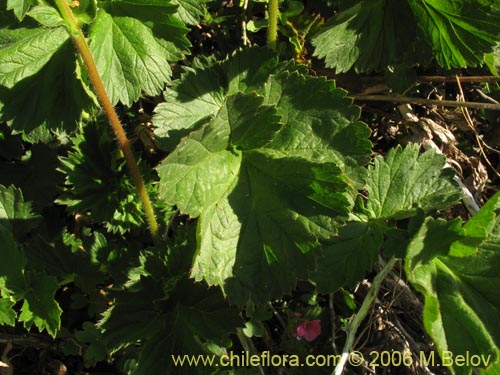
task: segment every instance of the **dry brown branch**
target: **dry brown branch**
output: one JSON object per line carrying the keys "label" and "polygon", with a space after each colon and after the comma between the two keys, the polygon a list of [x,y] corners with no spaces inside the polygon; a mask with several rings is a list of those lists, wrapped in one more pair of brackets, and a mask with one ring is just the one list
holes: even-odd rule
{"label": "dry brown branch", "polygon": [[375,101],[388,102],[401,103],[416,104],[432,106],[455,107],[463,108],[464,107],[468,108],[483,109],[500,111],[500,104],[475,102],[462,102],[447,100],[428,99],[422,98],[409,97],[393,95],[349,95],[354,99],[358,101]]}

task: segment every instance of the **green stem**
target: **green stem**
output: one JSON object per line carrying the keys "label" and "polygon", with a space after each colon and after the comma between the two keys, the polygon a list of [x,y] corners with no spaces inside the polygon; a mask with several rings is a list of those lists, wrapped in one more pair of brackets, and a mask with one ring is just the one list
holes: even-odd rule
{"label": "green stem", "polygon": [[268,18],[267,41],[267,46],[275,51],[277,46],[278,28],[278,17],[279,13],[278,0],[269,0],[268,7]]}
{"label": "green stem", "polygon": [[158,226],[150,199],[143,179],[129,141],[121,123],[105,89],[104,85],[97,70],[96,65],[85,38],[77,21],[66,0],[54,0],[64,20],[67,28],[80,55],[85,65],[91,82],[97,97],[103,109],[114,132],[127,164],[130,174],[140,198],[142,202],[151,235],[156,245],[159,242],[158,231]]}
{"label": "green stem", "polygon": [[[251,355],[256,355],[259,353],[258,352],[254,345],[252,340],[246,336],[241,328],[237,328],[236,330],[237,336],[244,350],[245,351]],[[265,375],[264,369],[263,369],[262,365],[259,364],[259,370],[262,375]]]}
{"label": "green stem", "polygon": [[344,345],[340,361],[337,364],[331,375],[341,375],[343,371],[349,356],[355,353],[351,353],[355,337],[358,329],[370,310],[373,303],[377,296],[383,281],[397,262],[396,258],[392,257],[384,266],[375,277],[369,290],[358,312],[348,326],[346,331],[347,335],[346,341]]}

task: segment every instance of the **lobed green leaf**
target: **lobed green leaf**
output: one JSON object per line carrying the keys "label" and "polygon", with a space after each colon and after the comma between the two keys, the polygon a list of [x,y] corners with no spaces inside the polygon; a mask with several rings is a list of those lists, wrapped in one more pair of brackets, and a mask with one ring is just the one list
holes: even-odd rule
{"label": "lobed green leaf", "polygon": [[3,223],[0,227],[0,240],[2,244],[2,262],[0,262],[0,287],[2,295],[5,298],[12,294],[16,295],[18,299],[26,289],[27,284],[24,271],[24,267],[26,263],[26,258],[14,238],[11,232],[6,229]]}
{"label": "lobed green leaf", "polygon": [[38,2],[35,0],[7,0],[7,9],[9,10],[13,10],[13,11],[17,18],[21,21],[25,16],[30,7],[36,4]]}
{"label": "lobed green leaf", "polygon": [[171,0],[172,3],[178,5],[177,14],[180,19],[187,24],[197,24],[200,20],[205,14],[206,10],[205,3],[208,0]]}
{"label": "lobed green leaf", "polygon": [[416,25],[407,1],[395,0],[367,0],[358,2],[350,8],[343,11],[324,27],[322,31],[315,35],[312,42],[315,48],[314,55],[324,59],[327,67],[335,68],[337,73],[346,72],[352,68],[357,72],[382,71],[389,65],[394,65],[401,61],[416,38]]}
{"label": "lobed green leaf", "polygon": [[0,185],[0,227],[11,232],[16,240],[22,240],[24,236],[37,226],[37,222],[39,221],[39,217],[33,214],[31,208],[31,204],[24,201],[22,192],[17,188],[13,186],[7,187]]}
{"label": "lobed green leaf", "polygon": [[[96,120],[87,124],[83,132],[74,138],[74,146],[67,158],[61,158],[61,166],[60,171],[66,174],[65,189],[56,202],[66,204],[68,212],[78,212],[86,214],[96,222],[104,222],[108,230],[112,232],[124,233],[129,230],[140,226],[143,222],[142,207],[133,184],[126,169],[125,162],[122,158],[115,142],[102,122]],[[150,183],[150,175],[144,174],[148,188],[151,192],[154,188]]]}
{"label": "lobed green leaf", "polygon": [[64,26],[64,21],[58,11],[53,7],[46,5],[37,5],[31,9],[28,13],[29,16],[34,19],[43,26],[52,28],[60,26]]}
{"label": "lobed green leaf", "polygon": [[7,298],[0,298],[0,324],[5,325],[14,326],[16,321],[17,314],[15,310],[13,308],[15,304],[15,302]]}
{"label": "lobed green leaf", "polygon": [[89,108],[92,103],[84,86],[79,78],[75,73],[79,68],[76,63],[74,47],[66,37],[64,42],[52,55],[47,63],[35,74],[25,78],[18,82],[10,89],[0,87],[0,116],[3,121],[12,120],[11,125],[13,129],[23,132],[29,136],[33,142],[49,138],[51,131],[62,131],[73,132],[84,111]]}
{"label": "lobed green leaf", "polygon": [[155,372],[189,374],[193,372],[193,368],[183,367],[175,367],[169,354],[207,354],[209,343],[221,344],[225,341],[229,333],[234,332],[237,327],[242,325],[237,309],[228,306],[220,291],[186,279],[169,281],[165,278],[158,280],[143,276],[131,289],[114,292],[115,302],[112,308],[106,311],[100,324],[105,342],[113,352],[121,348],[143,342],[138,357],[137,374],[149,374]]}
{"label": "lobed green leaf", "polygon": [[319,292],[326,293],[330,293],[337,290],[341,287],[352,287],[357,282],[363,279],[371,269],[378,256],[383,243],[383,228],[375,222],[349,222],[343,227],[339,228],[339,233],[332,239],[331,243],[325,246],[323,252],[325,256],[318,256],[318,262],[317,269],[311,273],[311,278],[316,284]]}
{"label": "lobed green leaf", "polygon": [[460,67],[475,66],[481,65],[484,60],[484,54],[492,51],[499,39],[500,31],[500,10],[494,1],[484,0],[467,0],[453,1],[425,0],[421,1],[408,0],[411,7],[418,19],[418,23],[432,46],[435,57],[439,65],[447,69]]}
{"label": "lobed green leaf", "polygon": [[[299,278],[305,278],[314,261],[310,252],[335,231],[332,217],[347,214],[352,206],[353,179],[363,182],[362,164],[368,161],[370,145],[367,126],[357,121],[359,111],[342,91],[326,80],[302,77],[291,65],[278,65],[274,57],[263,50],[254,49],[236,55],[225,62],[185,74],[167,94],[166,99],[174,102],[160,106],[154,119],[162,121],[158,131],[169,136],[187,132],[195,128],[162,163],[158,169],[160,177],[160,196],[169,203],[177,205],[182,212],[194,217],[199,216],[198,250],[191,274],[198,280],[205,279],[208,283],[222,286],[234,302],[244,304],[247,298],[262,302],[271,296],[289,292]],[[174,115],[183,113],[182,124],[174,130]],[[191,115],[193,106],[204,110]],[[259,94],[241,94],[242,90]],[[289,66],[294,73],[284,72]],[[263,62],[257,65],[252,57]],[[278,75],[269,75],[276,70]]]}
{"label": "lobed green leaf", "polygon": [[270,76],[264,87],[265,104],[276,106],[277,112],[281,117],[283,128],[272,141],[269,147],[281,150],[291,157],[297,156],[316,161],[331,161],[336,163],[347,176],[355,187],[360,188],[364,185],[366,174],[365,165],[369,162],[371,145],[369,140],[370,130],[365,124],[358,120],[360,115],[359,107],[352,105],[352,101],[343,89],[336,88],[334,82],[321,78],[315,78],[297,73],[282,72],[278,74]]}
{"label": "lobed green leaf", "polygon": [[461,197],[461,191],[453,180],[453,172],[450,168],[444,169],[445,163],[445,157],[430,150],[420,155],[418,144],[410,144],[403,149],[399,146],[390,150],[384,158],[377,156],[374,165],[369,168],[369,176],[367,186],[369,197],[366,207],[368,214],[371,218],[393,218],[400,219],[413,216],[418,208],[427,211],[446,208],[456,203]]}
{"label": "lobed green leaf", "polygon": [[28,292],[26,293],[19,317],[19,321],[23,322],[25,328],[30,329],[33,324],[41,331],[46,330],[54,339],[61,327],[61,318],[62,310],[54,297],[56,292],[60,288],[55,277],[40,274],[37,278],[31,281]]}
{"label": "lobed green leaf", "polygon": [[89,45],[102,80],[112,103],[115,104],[119,101],[128,106],[138,99],[143,91],[149,95],[155,95],[159,93],[165,83],[170,80],[171,71],[165,50],[154,37],[151,29],[135,18],[127,17],[113,17],[102,8],[98,13],[91,30]]}
{"label": "lobed green leaf", "polygon": [[426,52],[430,46],[438,64],[446,69],[481,65],[484,61],[484,54],[490,52],[498,41],[500,33],[500,10],[494,1],[486,0],[459,0],[451,1],[427,0],[422,1],[416,0],[382,0],[370,1],[364,0],[353,3],[351,7],[340,12],[314,37],[312,42],[315,47],[314,55],[324,59],[327,67],[335,68],[337,72],[345,72],[353,68],[357,72],[382,71],[389,67],[401,64],[427,64],[432,56]]}
{"label": "lobed green leaf", "polygon": [[49,61],[69,37],[67,31],[62,27],[58,27],[51,29],[37,29],[30,33],[27,37],[20,40],[13,44],[9,45],[5,48],[0,49],[0,86],[11,88],[20,81],[39,72]]}

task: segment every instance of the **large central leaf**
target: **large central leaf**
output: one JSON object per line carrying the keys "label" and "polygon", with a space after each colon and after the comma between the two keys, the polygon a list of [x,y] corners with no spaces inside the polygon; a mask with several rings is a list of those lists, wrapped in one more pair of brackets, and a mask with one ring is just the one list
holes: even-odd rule
{"label": "large central leaf", "polygon": [[279,63],[271,50],[252,48],[241,52],[222,62],[210,62],[205,66],[198,62],[165,92],[165,102],[158,106],[153,120],[163,147],[171,152],[159,168],[161,197],[170,204],[177,206],[181,212],[198,218],[198,248],[192,270],[192,277],[222,286],[233,302],[243,304],[250,298],[258,302],[291,291],[299,278],[307,278],[315,263],[316,249],[336,232],[335,221],[349,214],[357,189],[364,185],[370,152],[369,128],[358,120],[360,112],[343,90],[336,88],[332,81],[303,75],[301,66],[289,63]]}
{"label": "large central leaf", "polygon": [[[308,149],[301,155],[296,149],[291,157],[285,151],[278,135],[285,130],[274,107],[262,105],[263,98],[255,94],[238,94],[227,96],[225,103],[210,122],[185,138],[174,152],[158,167],[161,180],[160,194],[168,203],[178,205],[181,211],[194,217],[200,216],[199,229],[199,246],[192,273],[196,279],[205,279],[208,283],[224,286],[233,301],[244,304],[248,296],[257,301],[264,301],[272,295],[281,294],[294,286],[298,276],[306,277],[310,256],[309,251],[317,246],[321,240],[329,238],[333,230],[329,217],[347,213],[350,206],[348,181],[336,164],[330,161],[312,161]],[[311,132],[310,128],[303,126],[303,133]]]}

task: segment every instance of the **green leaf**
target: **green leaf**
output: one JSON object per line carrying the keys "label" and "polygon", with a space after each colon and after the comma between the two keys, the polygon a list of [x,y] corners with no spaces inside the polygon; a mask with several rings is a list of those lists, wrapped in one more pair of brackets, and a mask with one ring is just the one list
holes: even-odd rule
{"label": "green leaf", "polygon": [[[230,133],[236,138],[232,142],[236,148],[246,148],[245,143],[252,149],[252,140],[260,141],[258,137],[254,139],[255,131],[261,135],[264,143],[279,129],[278,119],[271,108],[261,108],[262,98],[255,96],[245,96],[240,95],[228,98],[226,106],[222,108],[212,122],[210,127],[205,127],[193,133],[181,143],[177,149],[168,157],[163,166],[158,169],[163,179],[171,183],[160,185],[160,194],[167,199],[168,204],[177,204],[181,211],[197,218],[205,207],[220,200],[235,182],[241,161],[239,154],[235,151],[228,150],[228,141]],[[270,124],[254,131],[248,126],[250,120],[256,123]],[[199,185],[214,187],[209,189],[203,188]]]}
{"label": "green leaf", "polygon": [[28,293],[26,294],[19,318],[19,321],[24,322],[24,327],[28,329],[34,324],[41,331],[46,330],[54,339],[61,326],[61,318],[62,310],[54,297],[59,285],[55,277],[43,275],[38,275],[35,279],[31,281]]}
{"label": "green leaf", "polygon": [[0,85],[10,88],[23,79],[33,75],[40,71],[60,48],[69,37],[68,33],[63,27],[49,29],[38,29],[25,38],[0,50]]}
{"label": "green leaf", "polygon": [[285,24],[287,19],[289,19],[300,15],[304,10],[304,4],[299,1],[295,1],[291,0],[293,1],[288,2],[287,7],[285,10],[281,12],[280,16],[283,23]]}
{"label": "green leaf", "polygon": [[53,7],[46,5],[37,5],[31,9],[27,14],[34,19],[42,25],[46,27],[55,27],[64,25],[64,21],[58,11]]}
{"label": "green leaf", "polygon": [[5,325],[14,326],[15,324],[17,314],[13,308],[15,304],[15,302],[7,298],[0,298],[0,323],[1,325]]}
{"label": "green leaf", "polygon": [[[89,294],[94,292],[97,284],[105,282],[106,276],[103,272],[99,272],[99,265],[105,269],[107,262],[103,260],[100,264],[96,264],[92,262],[91,256],[88,251],[93,251],[92,247],[97,245],[99,236],[96,235],[90,240],[84,236],[83,240],[77,240],[73,235],[69,235],[65,232],[58,231],[51,236],[44,232],[43,235],[38,235],[26,244],[24,251],[28,260],[28,268],[55,277],[59,280],[63,280],[67,283],[72,282],[85,293]],[[46,217],[44,221],[55,220],[51,217]],[[58,225],[57,230],[59,230],[61,223],[57,223]]]}
{"label": "green leaf", "polygon": [[224,101],[223,87],[220,84],[218,75],[211,69],[205,69],[185,73],[182,80],[178,80],[173,84],[172,88],[167,88],[164,93],[164,98],[166,102],[158,105],[155,110],[156,114],[153,118],[153,122],[157,128],[154,133],[160,138],[160,143],[163,148],[168,150],[174,148],[179,142],[182,137],[187,135],[201,120],[214,115],[220,108]]}
{"label": "green leaf", "polygon": [[[62,158],[60,170],[66,174],[65,190],[56,202],[67,205],[68,212],[78,212],[87,214],[94,222],[104,222],[108,230],[112,232],[124,233],[132,228],[136,228],[143,223],[142,205],[126,168],[125,162],[117,145],[108,132],[108,128],[104,122],[95,120],[86,125],[83,133],[75,137],[73,150],[69,153],[67,158]],[[144,177],[150,192],[154,192],[154,188],[150,183],[151,175],[144,171]]]}
{"label": "green leaf", "polygon": [[[250,298],[257,303],[263,303],[271,297],[288,293],[294,287],[298,278],[305,278],[308,270],[312,265],[312,250],[318,247],[320,241],[331,236],[334,229],[334,224],[330,217],[336,217],[335,212],[322,207],[319,199],[314,199],[314,186],[325,190],[326,196],[342,195],[342,179],[338,170],[333,163],[314,164],[302,159],[275,159],[275,155],[249,152],[242,161],[238,184],[227,197],[204,211],[200,217],[199,228],[199,251],[192,270],[193,276],[198,279],[204,278],[210,284],[214,283],[223,286],[233,303],[244,304]],[[329,178],[324,178],[326,169],[331,171]],[[260,170],[263,165],[268,165],[269,169]]]}
{"label": "green leaf", "polygon": [[406,250],[410,239],[410,235],[407,230],[400,229],[394,227],[390,228],[387,228],[384,233],[384,237],[383,252],[385,256],[389,257],[393,256],[397,258],[404,258],[406,254]]}
{"label": "green leaf", "polygon": [[105,314],[100,326],[103,332],[105,342],[112,351],[141,342],[137,374],[169,373],[190,374],[197,368],[175,368],[169,354],[208,354],[207,344],[225,342],[228,335],[234,332],[237,327],[242,325],[237,309],[229,306],[218,289],[213,288],[185,279],[173,284],[169,281],[158,282],[149,277],[143,277],[138,284],[135,284],[133,290],[126,290],[113,293],[116,302]]}
{"label": "green leaf", "polygon": [[[162,350],[155,349],[154,340],[149,341],[141,354],[141,359],[145,362],[141,363],[141,374],[145,375],[153,373],[152,370],[159,359],[167,364],[165,373],[193,374],[193,367],[175,367],[170,357],[165,361],[165,349],[169,353],[177,354],[192,353],[212,354],[208,351],[210,344],[222,346],[232,342],[228,340],[229,334],[234,334],[237,328],[243,326],[237,308],[229,306],[219,289],[208,288],[204,285],[186,280],[181,280],[171,297],[175,301],[179,301],[166,317],[171,324],[167,325],[166,330],[163,334],[158,332],[156,336],[159,340],[164,339],[164,345]],[[204,370],[200,368],[200,373]]]}
{"label": "green leaf", "polygon": [[[167,102],[158,106],[153,121],[158,128],[156,132],[165,148],[169,150],[183,137],[215,115],[224,102],[224,93],[251,92],[255,91],[264,96],[266,104],[275,105],[288,130],[282,133],[282,138],[288,138],[287,152],[296,153],[302,157],[307,153],[311,159],[331,159],[337,162],[359,188],[363,187],[366,170],[363,166],[369,161],[371,145],[368,139],[369,128],[358,120],[360,112],[358,107],[352,106],[352,100],[347,98],[345,91],[335,88],[334,82],[300,75],[301,68],[294,64],[279,64],[274,55],[267,49],[252,48],[241,52],[221,63],[212,65],[208,68],[198,69],[185,74],[180,81],[176,81],[174,87],[166,91],[165,98]],[[300,130],[301,126],[311,127],[311,132],[305,137]]]}
{"label": "green leaf", "polygon": [[344,90],[335,87],[334,82],[321,78],[315,78],[295,73],[284,72],[270,77],[264,87],[265,104],[275,105],[284,125],[283,129],[271,143],[270,147],[281,150],[290,157],[304,157],[310,160],[321,161],[326,160],[335,162],[349,178],[354,186],[358,188],[364,186],[366,175],[366,170],[365,166],[369,161],[371,146],[369,139],[370,131],[366,124],[358,121],[360,114],[359,107],[352,105],[352,101]]}
{"label": "green leaf", "polygon": [[2,262],[0,262],[0,289],[4,298],[9,294],[5,293],[8,292],[18,296],[22,295],[26,288],[26,281],[24,273],[24,268],[26,261],[24,255],[20,249],[13,236],[12,233],[7,230],[3,219],[0,219],[0,240],[2,244],[2,250],[1,254],[2,258]]}
{"label": "green leaf", "polygon": [[7,9],[9,10],[13,10],[13,11],[17,18],[21,21],[24,17],[31,6],[35,5],[38,2],[35,0],[7,0]]}
{"label": "green leaf", "polygon": [[187,24],[197,24],[200,20],[205,14],[206,8],[204,3],[208,0],[171,0],[172,3],[178,5],[177,14],[180,19]]}
{"label": "green leaf", "polygon": [[217,65],[213,66],[214,74],[221,68],[220,78],[223,83],[226,90],[227,94],[234,94],[238,92],[250,92],[255,91],[262,93],[265,83],[272,74],[278,74],[284,71],[294,72],[298,71],[304,73],[301,67],[296,64],[284,63],[280,63],[276,55],[273,51],[266,48],[251,48],[235,54],[226,60]]}
{"label": "green leaf", "polygon": [[157,128],[154,133],[160,138],[160,144],[167,150],[173,149],[179,142],[181,138],[185,136],[191,131],[198,128],[207,119],[214,116],[224,103],[224,94],[234,94],[240,91],[248,92],[263,84],[270,74],[282,70],[283,66],[279,66],[275,55],[268,49],[251,48],[238,53],[225,61],[211,64],[207,67],[202,66],[197,69],[190,69],[182,75],[181,79],[174,82],[171,88],[167,88],[164,93],[165,102],[157,106],[153,122]]}
{"label": "green leaf", "polygon": [[380,71],[385,69],[389,65],[396,65],[405,55],[416,38],[416,28],[415,21],[407,2],[399,0],[365,0],[359,2],[350,8],[338,14],[321,32],[314,36],[313,41],[315,48],[314,55],[325,60],[326,66],[335,69],[337,73],[346,72],[352,68],[357,72]]}
{"label": "green leaf", "polygon": [[[149,278],[147,279],[141,278],[140,283],[140,289],[136,286],[133,290],[125,291],[113,291],[114,305],[103,314],[103,318],[99,323],[99,327],[104,336],[105,343],[112,353],[122,348],[152,336],[161,326],[159,320],[161,316],[161,311],[156,304],[166,297],[162,290]],[[153,301],[159,301],[154,304]]]}
{"label": "green leaf", "polygon": [[17,241],[23,239],[37,224],[39,218],[31,213],[31,204],[24,202],[21,191],[12,186],[8,188],[0,185],[0,242],[2,245],[2,262],[0,262],[0,288],[13,294],[18,298],[25,292],[27,283],[25,273],[26,258]]}
{"label": "green leaf", "polygon": [[243,333],[248,337],[250,338],[255,337],[262,337],[265,333],[264,328],[261,322],[257,320],[250,320],[245,323],[245,328],[243,329]]}
{"label": "green leaf", "polygon": [[165,51],[167,59],[170,61],[175,61],[182,60],[190,51],[191,44],[187,36],[190,30],[185,24],[174,16],[166,16],[161,22],[157,22],[153,28],[153,32],[157,39],[158,43],[162,45]]}
{"label": "green leaf", "polygon": [[486,238],[500,236],[500,217],[497,213],[496,207],[497,203],[496,195],[494,196],[483,206],[481,210],[474,215],[463,227],[463,231],[467,239],[454,242],[451,247],[450,255],[461,257],[473,255],[477,252],[477,246],[479,242]]}
{"label": "green leaf", "polygon": [[7,231],[12,231],[12,233],[17,240],[20,240],[34,228],[36,227],[39,217],[35,215],[31,212],[31,204],[24,201],[23,196],[20,190],[13,186],[7,187],[0,185],[0,227],[3,227]]}
{"label": "green leaf", "polygon": [[[177,204],[181,211],[195,217],[200,215],[199,232],[200,236],[198,253],[192,273],[196,279],[205,279],[210,284],[224,285],[231,276],[237,275],[237,285],[245,285],[256,300],[263,301],[271,295],[288,290],[294,286],[300,268],[306,273],[307,256],[303,254],[317,246],[320,238],[328,238],[332,232],[326,226],[329,217],[323,216],[328,212],[346,214],[350,204],[347,192],[347,182],[336,165],[325,160],[321,163],[311,161],[307,150],[305,159],[297,152],[291,157],[282,149],[267,148],[282,128],[272,107],[260,105],[264,99],[254,94],[239,94],[226,97],[226,103],[209,124],[190,134],[167,158],[158,169],[161,180],[160,195],[170,204]],[[235,291],[230,292],[232,298],[244,303],[245,294]],[[258,263],[260,276],[256,279],[254,269]],[[302,130],[307,133],[307,125]],[[282,145],[276,142],[276,148]]]}
{"label": "green leaf", "polygon": [[456,203],[461,197],[461,192],[453,179],[454,172],[449,168],[443,169],[445,162],[445,157],[430,150],[420,155],[418,144],[410,144],[403,149],[399,146],[389,151],[384,159],[380,156],[375,157],[374,165],[369,168],[369,176],[367,186],[369,197],[366,208],[369,216],[373,218],[393,218],[400,219],[413,216],[418,208],[427,211],[439,209],[444,209]]}
{"label": "green leaf", "polygon": [[489,366],[487,369],[480,369],[480,374],[483,375],[500,375],[500,360],[497,358],[500,358],[500,350],[497,350],[497,356],[496,354],[497,360],[497,361]]}
{"label": "green leaf", "polygon": [[110,100],[115,104],[119,101],[128,106],[138,99],[143,91],[150,96],[158,94],[166,82],[170,82],[171,70],[167,60],[167,54],[164,48],[154,37],[150,28],[140,21],[131,17],[113,17],[104,10],[100,9],[91,30],[89,45]]}
{"label": "green leaf", "polygon": [[171,2],[160,0],[128,0],[124,1],[111,1],[99,2],[108,13],[114,17],[122,17],[133,18],[141,22],[150,29],[155,37],[156,42],[164,48],[166,58],[170,61],[176,61],[182,59],[184,55],[189,53],[190,42],[186,35],[189,31],[184,22],[177,18],[176,11],[177,7]]}
{"label": "green leaf", "polygon": [[[12,120],[12,127],[18,131],[37,134],[36,138],[53,130],[63,130],[70,132],[74,130],[84,110],[88,108],[92,103],[86,91],[77,75],[79,71],[75,58],[75,51],[71,41],[67,39],[52,56],[48,62],[35,74],[23,79],[10,89],[0,88],[0,114],[3,121]],[[21,73],[12,73],[5,76],[8,82]],[[32,66],[28,72],[21,69],[22,75],[33,73]]]}
{"label": "green leaf", "polygon": [[483,53],[491,52],[499,39],[500,31],[500,10],[496,2],[487,0],[459,0],[448,2],[437,0],[409,0],[409,4],[418,19],[418,23],[432,46],[438,64],[447,69],[459,67],[477,66],[483,63]]}
{"label": "green leaf", "polygon": [[[28,39],[35,35],[39,33],[39,28],[28,28],[26,25],[25,27],[11,28],[7,25],[1,25],[5,27],[0,28],[0,51],[18,43],[24,39]],[[17,26],[17,20],[16,20],[11,27]],[[0,22],[4,20],[0,19]],[[5,22],[9,22],[7,19]],[[0,18],[2,14],[0,13]]]}
{"label": "green leaf", "polygon": [[268,24],[268,21],[264,19],[260,19],[258,20],[250,20],[247,24],[247,30],[253,33],[255,33],[262,29],[267,28]]}
{"label": "green leaf", "polygon": [[142,21],[146,24],[158,22],[163,18],[174,14],[177,8],[171,1],[157,0],[106,0],[104,1],[100,1],[99,5],[114,17],[131,17]]}
{"label": "green leaf", "polygon": [[92,323],[87,321],[88,322],[84,322],[82,326],[83,330],[75,332],[75,337],[79,342],[84,344],[88,344],[84,354],[84,363],[86,367],[90,367],[95,366],[99,362],[106,359],[107,354],[107,350],[104,344],[100,331]]}
{"label": "green leaf", "polygon": [[[410,243],[406,260],[405,270],[409,280],[424,296],[424,326],[436,345],[442,359],[449,358],[450,352],[455,357],[459,355],[480,355],[491,364],[496,361],[500,340],[500,278],[498,272],[500,265],[500,193],[496,193],[471,221],[461,229],[458,221],[448,223],[428,218]],[[463,366],[448,360],[447,364],[455,374],[468,374],[472,371],[469,363]],[[478,237],[479,222],[487,225],[491,229],[485,232],[482,238]],[[475,252],[461,251],[463,242],[474,247]]]}
{"label": "green leaf", "polygon": [[488,68],[489,69],[491,74],[498,77],[500,74],[500,43],[497,43],[492,52],[485,55],[485,64]]}
{"label": "green leaf", "polygon": [[327,67],[335,68],[337,72],[345,72],[352,68],[357,72],[364,72],[373,70],[382,71],[388,66],[393,66],[402,63],[410,64],[427,63],[427,45],[431,46],[438,64],[445,68],[475,66],[482,63],[484,53],[490,52],[499,39],[500,29],[500,11],[495,2],[488,0],[457,0],[450,2],[435,0],[409,0],[405,1],[391,0],[379,0],[371,1],[365,0],[356,3],[348,9],[342,11],[327,24],[325,29],[313,37],[313,44],[316,48],[314,54],[325,59]]}
{"label": "green leaf", "polygon": [[357,282],[363,279],[368,271],[370,271],[373,264],[377,259],[383,242],[383,228],[372,222],[367,223],[359,222],[350,222],[344,227],[340,228],[337,236],[333,238],[332,243],[324,247],[324,256],[318,256],[318,265],[316,270],[311,274],[311,278],[316,284],[319,292],[324,293],[331,293],[337,290],[341,287],[351,287]]}
{"label": "green leaf", "polygon": [[[166,95],[168,102],[158,110],[155,118],[158,131],[172,139],[185,136],[177,147],[159,167],[161,197],[192,217],[200,217],[198,231],[198,249],[192,272],[194,278],[224,287],[233,302],[244,304],[249,296],[260,303],[273,295],[280,295],[292,290],[298,278],[306,278],[315,260],[311,251],[335,232],[334,218],[347,214],[353,204],[354,186],[364,186],[364,163],[368,163],[370,150],[369,131],[365,124],[358,122],[359,110],[333,82],[300,75],[301,69],[291,63],[280,64],[269,50],[253,48],[238,54],[221,63],[214,63],[185,74]],[[180,124],[174,122],[175,115],[180,115]]]}

